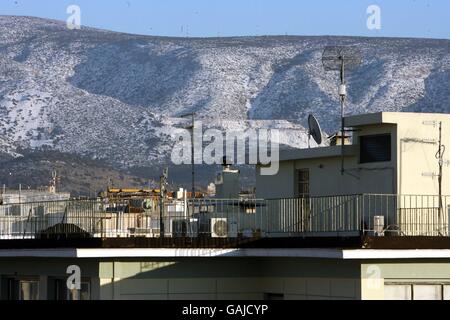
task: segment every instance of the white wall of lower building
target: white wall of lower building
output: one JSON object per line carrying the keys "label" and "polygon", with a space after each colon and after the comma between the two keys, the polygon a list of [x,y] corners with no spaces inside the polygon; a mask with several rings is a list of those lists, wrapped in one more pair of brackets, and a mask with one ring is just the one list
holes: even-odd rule
{"label": "white wall of lower building", "polygon": [[100,290],[102,299],[132,300],[137,299],[160,299],[179,300],[183,299],[214,300],[263,300],[270,296],[296,300],[315,299],[360,299],[359,266],[352,262],[344,262],[320,260],[286,259],[228,259],[208,259],[161,260],[157,262],[102,262],[100,266],[101,282],[102,286]]}

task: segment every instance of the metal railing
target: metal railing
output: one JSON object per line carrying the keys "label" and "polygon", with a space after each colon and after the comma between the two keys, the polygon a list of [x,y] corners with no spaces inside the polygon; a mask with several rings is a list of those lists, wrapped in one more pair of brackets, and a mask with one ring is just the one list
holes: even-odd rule
{"label": "metal railing", "polygon": [[358,195],[261,200],[220,200],[216,199],[172,200],[164,202],[163,222],[161,225],[159,203],[155,199],[116,201],[92,200],[77,200],[12,204],[0,206],[0,239],[34,239],[58,236],[97,238],[140,237],[159,238],[162,224],[165,237],[180,238],[249,238],[282,237],[345,236],[366,234],[380,236],[449,236],[449,227],[450,197],[411,195],[383,195],[365,194]]}
{"label": "metal railing", "polygon": [[[365,220],[364,230],[369,232],[387,235],[414,236],[450,236],[449,230],[450,202],[450,196],[414,195],[363,195],[363,209]],[[384,221],[380,224],[380,216]]]}

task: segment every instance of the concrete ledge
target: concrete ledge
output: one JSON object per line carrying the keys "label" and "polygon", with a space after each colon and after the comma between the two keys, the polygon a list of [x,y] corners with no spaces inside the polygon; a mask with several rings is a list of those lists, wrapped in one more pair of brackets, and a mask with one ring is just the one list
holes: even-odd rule
{"label": "concrete ledge", "polygon": [[252,238],[248,239],[238,238],[233,238],[227,239],[206,237],[192,238],[142,238],[138,237],[134,238],[68,238],[60,237],[49,239],[5,240],[0,240],[0,249],[66,249],[70,248],[85,249],[238,249],[273,249],[277,248],[286,249],[309,248],[321,248],[325,249],[334,248],[351,248],[358,249],[363,247],[363,239],[359,236],[348,236],[332,234],[330,236],[314,237],[294,237],[268,238]]}
{"label": "concrete ledge", "polygon": [[381,250],[363,249],[353,250],[331,249],[39,249],[29,250],[12,249],[10,250],[0,250],[0,258],[78,258],[82,259],[123,258],[267,258],[299,258],[322,259],[351,260],[369,260],[402,259],[450,259],[450,250]]}

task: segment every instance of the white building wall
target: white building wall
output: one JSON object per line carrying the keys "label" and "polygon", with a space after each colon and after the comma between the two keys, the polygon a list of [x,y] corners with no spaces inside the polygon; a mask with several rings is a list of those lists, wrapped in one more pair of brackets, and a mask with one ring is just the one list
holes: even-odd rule
{"label": "white building wall", "polygon": [[[404,194],[438,195],[438,181],[437,176],[439,169],[437,157],[439,133],[438,123],[442,121],[442,143],[450,148],[450,118],[448,115],[432,114],[421,114],[419,117],[412,114],[406,114],[399,120],[398,129],[398,156],[399,193]],[[443,195],[450,195],[450,173],[448,160],[450,160],[450,149],[448,149],[444,156],[443,178]]]}

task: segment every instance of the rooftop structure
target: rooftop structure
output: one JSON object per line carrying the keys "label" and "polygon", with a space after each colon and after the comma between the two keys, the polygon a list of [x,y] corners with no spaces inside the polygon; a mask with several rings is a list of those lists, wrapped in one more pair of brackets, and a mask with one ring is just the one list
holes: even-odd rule
{"label": "rooftop structure", "polygon": [[217,174],[215,182],[215,197],[218,199],[235,199],[239,198],[240,188],[240,180],[239,182],[240,174],[240,170],[234,169],[230,165],[224,164],[222,171]]}
{"label": "rooftop structure", "polygon": [[27,203],[32,202],[61,201],[70,200],[70,193],[61,192],[57,192],[42,190],[8,190],[0,194],[0,204],[6,205],[13,204]]}
{"label": "rooftop structure", "polygon": [[[344,175],[341,174],[342,145],[308,149],[282,151],[280,157],[280,172],[273,176],[263,176],[257,172],[257,197],[266,199],[275,198],[288,198],[304,196],[329,196],[368,193],[372,194],[439,195],[439,161],[436,157],[440,146],[439,141],[441,127],[442,145],[450,145],[450,114],[389,113],[381,113],[353,116],[345,118],[345,126],[353,129],[353,143],[344,146]],[[441,194],[450,195],[450,180],[449,161],[443,158],[443,179]]]}

